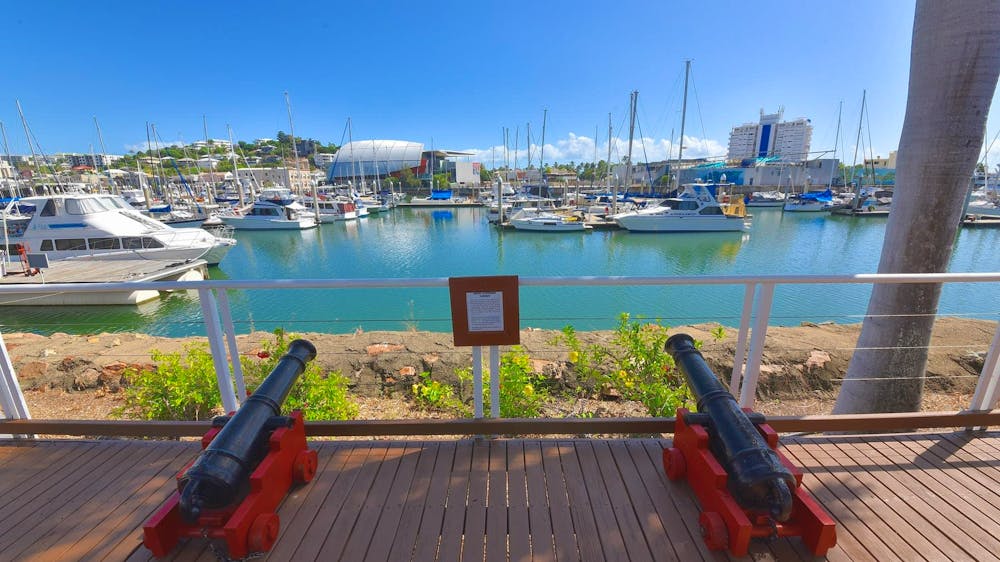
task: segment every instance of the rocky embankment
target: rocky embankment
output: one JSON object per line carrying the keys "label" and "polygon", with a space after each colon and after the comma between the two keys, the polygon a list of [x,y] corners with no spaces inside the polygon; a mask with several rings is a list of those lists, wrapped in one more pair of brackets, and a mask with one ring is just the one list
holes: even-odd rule
{"label": "rocky embankment", "polygon": [[[52,390],[113,396],[120,389],[126,367],[152,368],[150,351],[177,352],[202,338],[168,338],[129,333],[87,335],[10,333],[3,335],[23,390],[30,394],[29,402],[38,401]],[[455,370],[471,365],[470,349],[454,347],[449,333],[405,332],[364,332],[352,334],[298,334],[316,344],[319,353],[317,360],[325,369],[340,371],[351,379],[353,392],[364,399],[403,397],[420,373],[427,371],[436,379],[455,381]],[[860,325],[810,324],[792,327],[773,327],[768,330],[758,394],[762,401],[792,402],[799,400],[830,402],[835,396],[857,340]],[[926,389],[928,393],[956,397],[956,405],[972,392],[996,327],[994,322],[945,318],[936,323],[930,351]],[[531,357],[535,370],[553,379],[560,387],[575,388],[578,383],[565,345],[556,343],[557,331],[526,329],[521,334],[522,347]],[[736,332],[728,328],[723,340],[715,340],[711,334],[714,324],[672,329],[673,334],[682,330],[704,341],[703,353],[715,372],[727,380],[732,369]],[[273,335],[262,332],[237,337],[243,361],[254,361]],[[607,342],[612,332],[579,332],[582,343]]]}

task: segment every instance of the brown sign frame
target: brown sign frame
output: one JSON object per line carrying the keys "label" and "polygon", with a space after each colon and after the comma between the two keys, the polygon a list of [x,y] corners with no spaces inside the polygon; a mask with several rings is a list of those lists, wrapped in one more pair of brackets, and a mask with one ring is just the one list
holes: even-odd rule
{"label": "brown sign frame", "polygon": [[[506,276],[449,277],[449,285],[454,342],[454,346],[471,346],[516,345],[520,343],[519,312],[519,283],[518,276]],[[495,294],[502,302],[502,330],[490,330],[487,323],[487,328],[470,328],[469,297],[470,293],[480,294],[488,304],[496,304]]]}

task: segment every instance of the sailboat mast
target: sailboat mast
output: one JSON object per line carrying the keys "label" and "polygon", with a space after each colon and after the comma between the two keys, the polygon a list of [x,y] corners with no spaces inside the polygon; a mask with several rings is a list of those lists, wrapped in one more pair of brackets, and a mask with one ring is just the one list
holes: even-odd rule
{"label": "sailboat mast", "polygon": [[[97,119],[94,115],[94,121],[100,144],[102,153],[102,158],[105,170],[108,176],[109,182],[109,190],[113,193],[119,193],[120,191],[115,189],[115,185],[110,172],[110,168],[108,164],[107,152],[103,138],[102,132]],[[94,163],[96,169],[96,160]]]}
{"label": "sailboat mast", "polygon": [[526,169],[530,169],[532,165],[532,146],[531,142],[530,121],[526,125],[526,135],[527,157],[527,164]]}
{"label": "sailboat mast", "polygon": [[541,140],[540,153],[540,166],[539,166],[543,183],[545,183],[544,172],[544,154],[545,138],[547,119],[547,108],[543,110],[543,119]]}
{"label": "sailboat mast", "polygon": [[30,132],[19,100],[14,100],[18,109],[19,114],[25,133],[27,141],[34,165],[39,176],[41,179],[42,171],[37,156],[35,152]]}
{"label": "sailboat mast", "polygon": [[20,175],[16,167],[12,163],[6,131],[3,122],[0,122],[0,134],[2,136],[4,151],[7,163],[11,166],[14,179],[14,189],[12,194],[16,197],[22,196],[20,185]]}
{"label": "sailboat mast", "polygon": [[353,190],[357,181],[356,174],[356,162],[353,150],[354,149],[353,144],[352,117],[348,117],[348,136],[350,149],[351,167],[351,189]]}
{"label": "sailboat mast", "polygon": [[238,172],[238,167],[235,154],[235,147],[234,147],[232,130],[231,126],[227,122],[227,130],[231,147],[230,156],[233,167],[233,176],[238,195],[239,203],[241,209],[245,208],[244,193],[243,187]]}
{"label": "sailboat mast", "polygon": [[[638,91],[632,91],[630,97],[630,124],[629,131],[628,158],[626,172],[625,191],[626,195],[632,184],[632,154],[636,114]],[[617,192],[616,190],[614,201],[614,213],[617,213]]]}
{"label": "sailboat mast", "polygon": [[[843,101],[841,101],[839,105],[837,126],[836,131],[834,151],[833,152],[834,160],[836,160],[837,148],[839,143],[841,124]],[[828,190],[832,190],[832,185],[834,173],[834,170],[831,170],[830,174],[830,178],[828,182]]]}
{"label": "sailboat mast", "polygon": [[517,180],[517,175],[519,140],[519,127],[515,127],[515,139],[513,156],[514,162],[513,164],[515,176],[515,183]]}
{"label": "sailboat mast", "polygon": [[612,129],[612,115],[609,111],[608,118],[608,146],[606,166],[606,184],[609,192],[611,189],[611,151]]}
{"label": "sailboat mast", "polygon": [[[212,202],[213,202],[217,199],[217,195],[215,191],[215,180],[214,173],[209,176],[212,179],[207,183],[209,187],[206,191]],[[205,114],[203,114],[203,132],[207,147],[211,146],[207,129],[207,118]],[[212,150],[209,148],[209,164],[210,170],[214,170],[211,166]],[[233,150],[232,141],[230,139],[230,151],[232,154]],[[236,173],[234,164],[234,174]]]}
{"label": "sailboat mast", "polygon": [[682,117],[679,141],[678,165],[682,159],[685,127],[686,123],[686,110],[688,94],[688,87],[691,61],[687,59],[685,66],[685,72],[684,91],[682,107]]}
{"label": "sailboat mast", "polygon": [[[866,90],[863,90],[863,95],[860,114],[859,115],[859,122],[851,173],[851,181],[854,182],[854,172],[856,164],[858,150],[862,137],[862,129],[863,119],[866,103]],[[860,182],[855,186],[854,193],[854,209],[859,209],[861,204],[861,187]]]}

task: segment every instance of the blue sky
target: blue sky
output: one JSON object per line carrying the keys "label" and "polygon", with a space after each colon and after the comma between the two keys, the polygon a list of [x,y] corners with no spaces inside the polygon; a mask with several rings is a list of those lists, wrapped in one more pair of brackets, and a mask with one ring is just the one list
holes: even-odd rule
{"label": "blue sky", "polygon": [[[540,142],[543,109],[547,108],[546,161],[593,160],[595,128],[601,158],[606,157],[608,112],[612,113],[616,160],[628,135],[626,116],[630,91],[639,90],[639,123],[644,139],[636,142],[634,159],[662,159],[679,132],[684,59],[693,60],[686,129],[685,155],[723,156],[731,128],[784,106],[785,118],[808,117],[814,125],[813,150],[833,149],[839,104],[843,102],[842,136],[848,163],[853,157],[862,91],[867,88],[872,152],[884,156],[897,146],[905,109],[913,3],[905,0],[840,1],[510,2],[221,2],[163,1],[124,2],[93,0],[84,3],[64,1],[12,2],[5,6],[1,37],[7,63],[0,79],[0,112],[14,153],[28,152],[15,101],[20,100],[32,131],[46,152],[100,150],[92,118],[99,119],[109,153],[122,153],[146,143],[145,122],[154,122],[164,142],[202,139],[202,115],[206,115],[211,138],[225,138],[227,122],[239,139],[248,140],[290,130],[283,94],[290,94],[296,135],[340,144],[347,117],[352,117],[354,139],[386,138],[417,141],[440,148],[477,151],[478,159],[490,166],[494,147],[501,147],[503,127],[519,133],[522,165],[529,121],[534,145]],[[991,139],[1000,120],[989,121]]]}

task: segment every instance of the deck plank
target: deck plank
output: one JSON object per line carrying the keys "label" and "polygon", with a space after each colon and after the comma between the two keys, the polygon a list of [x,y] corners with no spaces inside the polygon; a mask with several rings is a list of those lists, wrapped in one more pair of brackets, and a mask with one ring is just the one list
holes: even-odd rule
{"label": "deck plank", "polygon": [[439,444],[433,471],[422,510],[420,510],[420,523],[415,540],[394,544],[391,560],[431,560],[436,557],[440,539],[444,534],[443,528],[448,504],[449,490],[453,469],[459,461],[456,456],[457,450],[456,442],[450,441]]}
{"label": "deck plank", "polygon": [[348,541],[343,545],[324,545],[324,549],[319,555],[324,559],[363,560],[374,538],[379,536],[390,537],[394,535],[401,507],[392,506],[391,499],[393,494],[405,496],[405,491],[409,486],[419,453],[420,443],[408,444],[400,443],[389,446],[385,457],[378,467],[375,480],[363,503],[359,508],[360,514],[355,522]]}
{"label": "deck plank", "polygon": [[850,560],[879,562],[883,560],[900,560],[899,556],[895,555],[866,524],[864,520],[851,509],[853,494],[848,492],[842,500],[837,493],[844,493],[845,489],[833,474],[840,469],[836,466],[827,466],[811,454],[819,446],[809,442],[802,442],[794,446],[785,446],[786,456],[812,478],[803,477],[803,483],[814,498],[824,507],[837,523],[837,548],[845,552]]}
{"label": "deck plank", "polygon": [[604,539],[600,534],[598,522],[591,505],[588,490],[588,486],[584,479],[576,447],[571,442],[559,442],[557,446],[564,482],[566,486],[574,528],[581,560],[586,561],[595,560],[608,560],[607,553],[604,549]]}
{"label": "deck plank", "polygon": [[[527,562],[532,560],[531,547],[532,539],[529,518],[529,505],[525,467],[524,445],[522,441],[509,441],[506,445],[507,461],[508,540],[509,558],[511,562]],[[551,529],[540,537],[543,543],[551,544]]]}
{"label": "deck plank", "polygon": [[484,546],[486,531],[489,473],[490,442],[480,439],[475,439],[473,446],[471,472],[469,477],[468,496],[467,503],[465,507],[465,522],[462,541],[461,558],[462,562],[480,562],[484,560]]}
{"label": "deck plank", "polygon": [[[388,541],[384,550],[386,560],[410,560],[413,554],[417,535],[422,522],[422,516],[430,501],[430,490],[441,453],[442,444],[433,442],[422,444],[410,486],[401,500],[399,519],[392,541]],[[377,555],[381,553],[383,549],[375,549],[366,554],[366,559],[375,560]]]}
{"label": "deck plank", "polygon": [[528,521],[532,540],[532,560],[576,560],[577,553],[571,518],[565,490],[561,479],[550,477],[546,482],[546,470],[544,466],[542,445],[538,442],[525,442],[523,446],[526,483],[529,505]]}
{"label": "deck plank", "polygon": [[[364,560],[381,561],[390,559],[389,554],[401,526],[405,524],[401,519],[412,489],[420,484],[415,479],[422,475],[429,478],[435,452],[433,445],[416,442],[407,444],[395,476],[392,482],[377,524],[372,534],[370,544],[364,556]],[[362,558],[352,558],[346,554],[343,558],[359,560]],[[432,463],[426,462],[429,457]]]}
{"label": "deck plank", "polygon": [[135,463],[123,464],[117,474],[102,474],[100,480],[91,483],[90,495],[81,495],[79,508],[71,511],[65,505],[61,506],[54,516],[33,528],[32,532],[21,535],[18,542],[27,544],[18,551],[16,542],[4,548],[5,553],[24,561],[49,557],[61,558],[68,549],[89,550],[85,545],[76,546],[79,541],[87,539],[99,529],[109,529],[113,526],[104,521],[110,516],[126,509],[138,490],[163,469],[164,461],[177,457],[178,450],[150,444],[133,453]]}
{"label": "deck plank", "polygon": [[[885,467],[892,462],[899,470],[869,470],[870,476],[885,485],[879,493],[898,509],[916,536],[909,539],[920,546],[921,552],[928,553],[940,552],[939,557],[954,560],[968,559],[987,560],[996,558],[975,542],[983,539],[992,540],[996,547],[1000,547],[995,538],[987,537],[975,532],[974,522],[968,521],[964,513],[925,485],[915,473],[913,464],[903,456],[895,456],[883,446],[875,447],[850,440],[839,440],[838,447],[854,449],[858,463],[865,462],[868,467]],[[932,546],[924,546],[923,536]]]}
{"label": "deck plank", "polygon": [[506,562],[509,550],[508,541],[508,515],[509,507],[507,497],[508,493],[507,470],[507,443],[503,441],[491,441],[489,445],[489,458],[487,502],[484,559],[488,562]]}
{"label": "deck plank", "polygon": [[[449,478],[446,506],[439,540],[435,537],[436,553],[426,558],[415,556],[415,561],[436,559],[442,562],[454,562],[460,560],[462,549],[462,539],[466,516],[466,508],[468,500],[470,476],[472,471],[473,453],[473,442],[467,440],[458,443],[452,468]],[[416,553],[421,555],[421,548]]]}
{"label": "deck plank", "polygon": [[[493,440],[421,441],[355,441],[315,442],[320,461],[316,479],[293,489],[279,508],[281,532],[268,560],[560,560],[728,560],[728,553],[707,551],[696,526],[700,507],[686,483],[666,480],[660,459],[665,439],[588,440]],[[838,522],[838,544],[827,555],[828,560],[1000,560],[1000,431],[971,436],[955,433],[866,436],[797,436],[783,440],[784,451],[805,472],[804,485]],[[174,475],[197,451],[197,442],[139,442],[117,441],[38,441],[32,445],[0,440],[0,484],[14,509],[0,512],[0,560],[154,560],[142,544],[142,526],[175,488]],[[811,560],[798,538],[751,544],[752,560]],[[184,540],[165,560],[215,560],[215,554],[203,539]]]}
{"label": "deck plank", "polygon": [[299,540],[284,540],[275,545],[269,558],[276,560],[309,560],[316,559],[317,554],[321,548],[330,524],[338,518],[344,505],[344,499],[352,489],[355,482],[363,471],[364,462],[371,452],[371,444],[366,443],[363,447],[345,447],[344,451],[348,455],[338,474],[331,474],[332,485],[327,482],[325,495],[322,488],[310,492],[306,502],[317,501],[316,508],[310,511],[303,511],[304,520],[294,527],[289,526],[289,534],[294,529],[304,529],[303,534]]}

